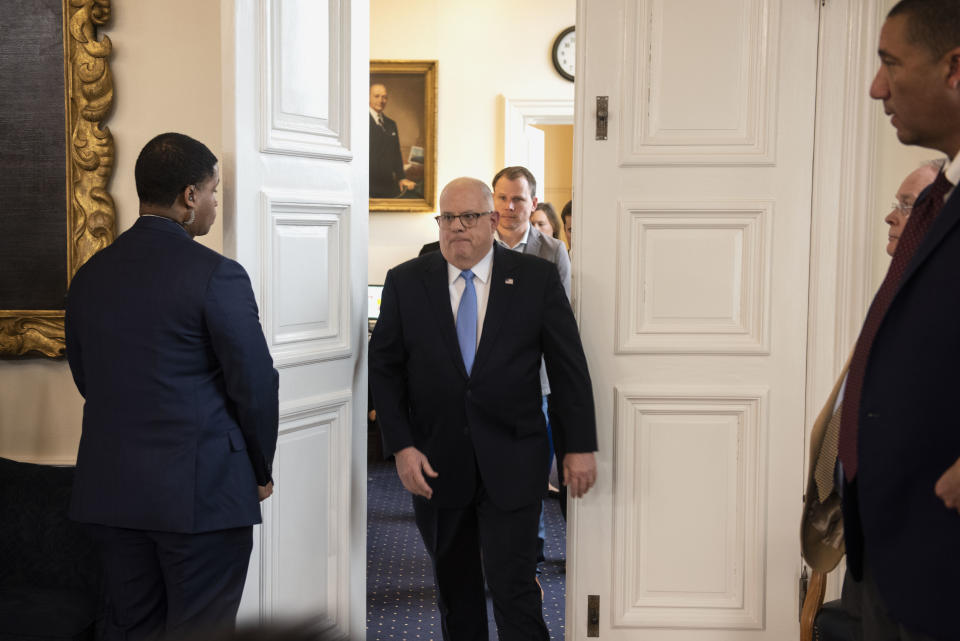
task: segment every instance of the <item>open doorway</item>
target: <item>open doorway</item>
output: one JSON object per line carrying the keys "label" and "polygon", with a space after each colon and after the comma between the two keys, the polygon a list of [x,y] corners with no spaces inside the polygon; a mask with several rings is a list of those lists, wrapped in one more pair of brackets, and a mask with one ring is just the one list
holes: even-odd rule
{"label": "open doorway", "polygon": [[[431,564],[413,518],[409,494],[402,488],[392,461],[383,461],[378,432],[371,423],[367,481],[368,495],[367,566],[367,639],[440,639],[442,635]],[[536,175],[538,200],[551,203],[558,213],[572,197],[573,139],[573,102],[553,100],[504,100],[507,118],[503,165],[524,165]],[[543,560],[540,564],[539,580],[543,589],[543,615],[552,639],[563,639],[566,635],[566,528],[557,494],[549,494],[544,503]],[[488,616],[491,639],[497,638],[491,605],[488,598]],[[554,487],[560,485],[552,473]]]}

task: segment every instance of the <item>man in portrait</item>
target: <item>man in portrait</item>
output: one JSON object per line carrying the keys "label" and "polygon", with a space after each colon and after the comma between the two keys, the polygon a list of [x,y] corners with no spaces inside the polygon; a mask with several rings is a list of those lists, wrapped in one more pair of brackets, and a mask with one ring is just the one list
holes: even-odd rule
{"label": "man in portrait", "polygon": [[406,178],[400,144],[397,123],[383,113],[388,101],[388,93],[385,85],[379,83],[371,84],[369,105],[370,121],[369,149],[370,153],[369,180],[369,198],[394,198],[416,188],[416,183]]}

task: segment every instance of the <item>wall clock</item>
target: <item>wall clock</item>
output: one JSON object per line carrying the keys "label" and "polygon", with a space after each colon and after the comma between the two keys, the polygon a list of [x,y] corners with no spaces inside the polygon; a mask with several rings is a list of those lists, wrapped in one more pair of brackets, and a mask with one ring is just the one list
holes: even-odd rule
{"label": "wall clock", "polygon": [[567,80],[573,82],[574,78],[576,62],[575,50],[576,40],[575,27],[571,26],[563,30],[556,38],[553,45],[552,58],[554,67],[561,76]]}

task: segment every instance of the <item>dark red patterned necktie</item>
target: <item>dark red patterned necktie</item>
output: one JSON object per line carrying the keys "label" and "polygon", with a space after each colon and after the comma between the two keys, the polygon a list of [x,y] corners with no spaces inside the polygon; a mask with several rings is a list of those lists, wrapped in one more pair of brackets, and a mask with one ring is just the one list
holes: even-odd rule
{"label": "dark red patterned necktie", "polygon": [[943,206],[943,199],[952,186],[941,171],[932,185],[925,199],[913,209],[898,244],[886,276],[871,305],[860,333],[850,365],[842,405],[850,410],[842,412],[839,442],[839,454],[847,481],[852,481],[857,471],[857,432],[862,386],[867,360],[877,332],[895,294],[905,271],[930,226]]}

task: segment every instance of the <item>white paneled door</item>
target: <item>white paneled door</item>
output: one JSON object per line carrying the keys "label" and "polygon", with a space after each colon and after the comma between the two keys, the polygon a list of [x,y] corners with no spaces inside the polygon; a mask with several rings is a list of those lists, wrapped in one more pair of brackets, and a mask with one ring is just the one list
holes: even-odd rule
{"label": "white paneled door", "polygon": [[[597,631],[605,640],[692,641],[779,641],[797,638],[800,498],[802,494],[811,195],[820,3],[813,0],[579,0],[573,262],[582,335],[593,379],[600,433],[599,478],[596,488],[573,508],[569,534],[568,639],[588,639],[588,597],[598,595]],[[597,140],[597,96],[608,97],[607,138]]]}
{"label": "white paneled door", "polygon": [[251,275],[268,343],[280,375],[280,434],[274,466],[275,494],[262,504],[263,525],[256,529],[256,542],[241,610],[241,620],[265,622],[317,616],[344,638],[363,639],[365,619],[365,485],[367,202],[367,94],[369,10],[367,0],[222,0],[223,62],[225,251],[239,260]]}

